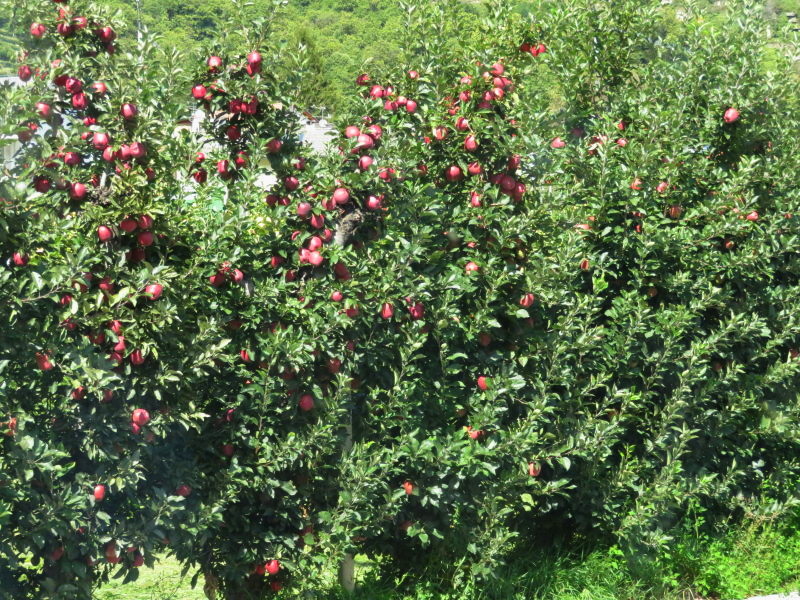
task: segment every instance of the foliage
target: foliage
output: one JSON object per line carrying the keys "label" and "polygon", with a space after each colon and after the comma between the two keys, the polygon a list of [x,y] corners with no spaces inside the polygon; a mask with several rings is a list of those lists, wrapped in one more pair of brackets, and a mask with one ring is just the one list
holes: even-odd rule
{"label": "foliage", "polygon": [[[0,573],[12,598],[83,598],[112,575],[133,581],[158,552],[170,552],[213,594],[232,599],[268,597],[284,585],[301,590],[349,553],[375,560],[382,579],[465,590],[491,585],[514,554],[576,542],[616,544],[618,559],[641,571],[668,547],[686,511],[703,509],[711,523],[737,517],[767,489],[774,513],[798,502],[800,343],[798,238],[796,45],[783,36],[766,71],[759,51],[769,36],[755,4],[729,11],[710,28],[693,2],[676,11],[653,1],[542,3],[535,21],[499,1],[476,13],[446,1],[402,3],[404,59],[356,74],[330,150],[318,156],[298,142],[299,113],[294,103],[322,73],[312,56],[285,55],[277,39],[282,4],[230,3],[233,26],[205,43],[211,56],[187,58],[151,43],[115,44],[124,16],[81,0],[64,7],[26,0],[9,9],[15,21],[45,25],[41,39],[29,37],[30,84],[4,93],[2,133],[24,143],[15,166],[2,176],[0,303],[3,438],[0,456]],[[206,117],[193,130],[187,124],[198,108]]]}

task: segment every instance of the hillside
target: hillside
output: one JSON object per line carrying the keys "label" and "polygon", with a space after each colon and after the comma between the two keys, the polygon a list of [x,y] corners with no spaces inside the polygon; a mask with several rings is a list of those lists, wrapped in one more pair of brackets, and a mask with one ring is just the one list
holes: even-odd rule
{"label": "hillside", "polygon": [[[367,62],[376,65],[389,65],[395,63],[402,53],[403,7],[395,0],[369,0],[358,2],[350,0],[287,0],[278,12],[274,38],[275,43],[296,47],[301,41],[307,48],[311,74],[306,80],[306,90],[301,90],[308,106],[322,106],[335,109],[352,89],[351,74],[359,70]],[[228,0],[140,0],[141,20],[144,27],[162,37],[164,43],[189,52],[196,52],[219,30],[235,31],[242,15],[241,3]],[[13,72],[17,45],[7,19],[0,19],[0,73]],[[765,0],[764,17],[779,22],[787,15],[800,12],[800,0]],[[104,6],[120,11],[128,22],[136,22],[137,2],[128,0],[107,0]],[[246,13],[252,15],[266,14],[277,0],[250,0]],[[534,14],[537,2],[510,0],[522,14]],[[461,3],[464,13],[478,13],[486,2],[479,0]],[[709,10],[721,10],[720,3],[708,0]],[[128,40],[136,33],[129,31]],[[277,68],[290,68],[289,64]]]}

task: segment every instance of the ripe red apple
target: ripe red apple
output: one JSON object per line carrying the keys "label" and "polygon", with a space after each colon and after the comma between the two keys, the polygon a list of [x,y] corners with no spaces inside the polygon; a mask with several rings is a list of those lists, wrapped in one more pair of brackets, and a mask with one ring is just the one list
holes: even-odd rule
{"label": "ripe red apple", "polygon": [[109,227],[104,225],[100,225],[97,230],[97,235],[100,242],[107,242],[113,239],[114,235],[113,230]]}
{"label": "ripe red apple", "polygon": [[208,91],[204,85],[199,84],[192,87],[192,95],[195,99],[200,100],[204,98],[207,95]]}
{"label": "ripe red apple", "polygon": [[252,360],[247,350],[243,348],[240,352],[240,357],[243,362],[248,363],[252,362]]}
{"label": "ripe red apple", "polygon": [[368,150],[374,147],[375,139],[370,135],[361,133],[357,138],[357,143],[355,147],[356,150]]}
{"label": "ripe red apple", "polygon": [[667,210],[667,214],[670,218],[675,219],[679,219],[682,213],[682,209],[681,205],[674,204],[669,206]]}
{"label": "ripe red apple", "polygon": [[541,465],[538,461],[528,462],[528,475],[532,477],[537,477],[541,472]]}
{"label": "ripe red apple", "polygon": [[460,130],[461,131],[465,131],[469,129],[469,120],[464,117],[459,117],[456,121],[455,125],[456,129]]}
{"label": "ripe red apple", "polygon": [[99,81],[92,84],[92,88],[98,95],[102,95],[106,94],[108,90],[107,85],[103,82]]}
{"label": "ripe red apple", "polygon": [[752,222],[756,221],[759,219],[759,215],[757,211],[752,211],[746,215],[745,219]]}
{"label": "ripe red apple", "polygon": [[75,182],[70,184],[69,190],[69,194],[71,198],[79,200],[84,198],[86,195],[86,187],[83,183]]}
{"label": "ripe red apple", "polygon": [[230,141],[236,141],[241,138],[241,131],[238,126],[234,125],[230,125],[226,130],[226,135]]}
{"label": "ripe red apple", "polygon": [[163,292],[163,288],[161,284],[150,284],[145,287],[145,294],[149,295],[150,300],[154,301],[160,298]]}
{"label": "ripe red apple", "polygon": [[185,498],[189,496],[192,492],[192,488],[186,484],[182,484],[176,488],[175,493],[177,495]]}
{"label": "ripe red apple", "polygon": [[308,261],[311,265],[316,266],[321,266],[324,262],[324,257],[320,252],[316,251],[311,251],[308,256]]}
{"label": "ripe red apple", "polygon": [[150,229],[154,223],[154,219],[148,215],[141,215],[137,220],[137,224],[141,229],[146,230]]}
{"label": "ripe red apple", "polygon": [[416,101],[412,100],[407,100],[406,104],[405,105],[406,111],[409,113],[415,113],[418,107],[418,103]]}
{"label": "ripe red apple", "polygon": [[535,298],[534,293],[526,293],[521,297],[519,301],[519,305],[525,308],[527,308],[533,305]]}
{"label": "ripe red apple", "polygon": [[476,151],[479,147],[479,143],[474,135],[469,135],[465,138],[464,147],[466,151],[472,152]]}
{"label": "ripe red apple", "polygon": [[725,123],[730,124],[738,120],[740,116],[739,112],[736,108],[730,107],[724,112],[723,119]]}
{"label": "ripe red apple", "polygon": [[272,575],[276,575],[280,570],[281,566],[278,560],[272,559],[274,560],[267,561],[265,565],[265,569],[268,574]]}
{"label": "ripe red apple", "polygon": [[263,59],[261,54],[257,51],[252,51],[254,52],[249,53],[247,57],[247,62],[251,67],[256,68],[256,67],[260,68]]}
{"label": "ripe red apple", "polygon": [[129,145],[130,156],[133,158],[142,158],[146,156],[147,152],[146,147],[143,143],[139,142],[135,142]]}
{"label": "ripe red apple", "polygon": [[139,408],[132,410],[131,422],[141,427],[142,427],[148,424],[150,420],[149,412],[146,409]]}
{"label": "ripe red apple", "polygon": [[366,208],[371,211],[379,210],[382,204],[381,199],[373,195],[370,195],[367,200],[366,204]]}
{"label": "ripe red apple", "polygon": [[334,291],[331,295],[331,300],[335,302],[340,302],[342,301],[344,297],[341,291]]}
{"label": "ripe red apple", "polygon": [[394,314],[394,308],[393,304],[387,302],[382,305],[381,311],[381,315],[383,319],[391,319]]}
{"label": "ripe red apple", "polygon": [[410,481],[406,480],[402,485],[403,488],[407,496],[408,495],[412,495],[414,491],[415,487],[413,483]]}
{"label": "ripe red apple", "polygon": [[26,82],[32,78],[33,74],[32,69],[27,65],[21,65],[18,69],[17,73],[18,77],[21,81]]}
{"label": "ripe red apple", "polygon": [[664,193],[668,190],[669,186],[668,182],[664,181],[662,181],[657,185],[656,190],[659,193]]}
{"label": "ripe red apple", "polygon": [[124,119],[129,120],[135,119],[138,114],[138,108],[134,104],[130,103],[126,103],[122,105],[120,112]]}
{"label": "ripe red apple", "polygon": [[116,39],[116,34],[112,27],[108,26],[105,26],[94,32],[100,40],[105,43],[108,44],[112,42]]}
{"label": "ripe red apple", "polygon": [[486,347],[490,345],[492,340],[491,335],[485,332],[481,332],[478,337],[478,341],[482,346]]}
{"label": "ripe red apple", "polygon": [[229,443],[227,443],[222,445],[221,450],[224,456],[229,457],[233,456],[235,449],[233,445]]}
{"label": "ripe red apple", "polygon": [[145,359],[142,351],[137,349],[132,352],[130,356],[130,360],[133,365],[138,366],[142,365],[144,363]]}
{"label": "ripe red apple", "polygon": [[309,394],[305,394],[300,397],[298,404],[300,410],[304,412],[308,412],[312,410],[315,405],[313,396]]}
{"label": "ripe red apple", "polygon": [[474,429],[470,427],[467,432],[469,437],[473,440],[478,440],[485,436],[485,431],[483,430],[478,429]]}
{"label": "ripe red apple", "polygon": [[417,302],[412,305],[408,307],[409,312],[411,315],[412,319],[417,320],[421,320],[424,316],[424,306],[421,302]]}
{"label": "ripe red apple", "polygon": [[642,189],[642,182],[640,178],[636,177],[631,183],[630,185],[630,189],[637,191]]}
{"label": "ripe red apple", "polygon": [[35,22],[30,25],[30,32],[33,37],[38,38],[42,38],[45,34],[47,29],[45,25]]}
{"label": "ripe red apple", "polygon": [[352,276],[349,270],[345,264],[341,262],[337,262],[334,266],[333,270],[337,278],[344,281],[350,280]]}
{"label": "ripe red apple", "polygon": [[110,139],[107,133],[99,132],[94,133],[92,138],[92,142],[95,148],[99,150],[103,150],[110,145]]}
{"label": "ripe red apple", "polygon": [[119,228],[127,233],[131,233],[137,229],[137,222],[130,217],[125,217],[119,224]]}
{"label": "ripe red apple", "polygon": [[76,166],[80,164],[82,160],[81,155],[75,152],[67,152],[64,156],[64,163],[69,166]]}
{"label": "ripe red apple", "polygon": [[470,261],[466,264],[465,269],[467,273],[475,272],[479,271],[480,268],[478,264],[472,261]]}
{"label": "ripe red apple", "polygon": [[456,165],[452,165],[445,169],[445,177],[448,181],[453,182],[460,181],[463,177],[463,173],[460,167]]}
{"label": "ripe red apple", "polygon": [[481,391],[485,391],[488,389],[489,385],[489,378],[488,380],[486,376],[479,376],[477,379],[477,386]]}
{"label": "ripe red apple", "polygon": [[308,215],[312,210],[312,205],[307,202],[300,202],[297,207],[296,211],[299,216],[304,217]]}
{"label": "ripe red apple", "polygon": [[84,92],[80,92],[73,95],[71,101],[74,108],[78,110],[83,110],[87,108],[88,104],[88,98]]}
{"label": "ripe red apple", "polygon": [[43,118],[48,119],[52,114],[52,109],[49,103],[43,102],[38,102],[35,104],[35,108],[38,114]]}
{"label": "ripe red apple", "polygon": [[106,487],[101,484],[94,486],[93,493],[94,499],[99,502],[105,498],[106,492]]}
{"label": "ripe red apple", "polygon": [[28,264],[29,258],[27,254],[18,252],[14,252],[12,256],[12,261],[15,266],[25,266]]}
{"label": "ripe red apple", "polygon": [[588,270],[590,267],[590,263],[589,259],[585,258],[580,261],[579,266],[581,270]]}
{"label": "ripe red apple", "polygon": [[207,61],[207,65],[210,72],[218,72],[222,67],[223,63],[222,59],[218,56],[210,56]]}

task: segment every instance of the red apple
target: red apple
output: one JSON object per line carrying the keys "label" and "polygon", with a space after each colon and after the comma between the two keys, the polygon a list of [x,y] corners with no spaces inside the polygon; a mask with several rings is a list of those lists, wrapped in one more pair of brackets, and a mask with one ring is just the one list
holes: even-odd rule
{"label": "red apple", "polygon": [[735,108],[731,107],[724,112],[723,119],[725,123],[730,124],[738,120],[740,116],[739,111]]}
{"label": "red apple", "polygon": [[106,487],[101,484],[94,486],[93,493],[94,499],[99,502],[105,498],[106,492]]}
{"label": "red apple", "polygon": [[33,74],[32,69],[27,65],[21,65],[18,69],[17,75],[21,81],[26,82],[32,78]]}
{"label": "red apple", "polygon": [[460,181],[463,177],[463,173],[460,167],[456,165],[452,165],[445,170],[445,177],[448,181],[453,182]]}
{"label": "red apple", "polygon": [[208,91],[206,87],[202,85],[198,84],[192,88],[192,96],[198,100],[203,99],[207,95]]}
{"label": "red apple", "polygon": [[133,410],[131,420],[131,422],[141,427],[142,427],[148,424],[150,420],[149,412],[146,409],[138,408]]}
{"label": "red apple", "polygon": [[408,495],[412,495],[415,489],[415,487],[413,483],[407,480],[402,484],[402,486],[407,496]]}
{"label": "red apple", "polygon": [[538,461],[528,462],[528,475],[532,477],[538,476],[541,472],[541,465]]}
{"label": "red apple", "polygon": [[127,233],[131,233],[136,230],[137,226],[137,222],[130,217],[125,217],[119,224],[119,228]]}
{"label": "red apple", "polygon": [[99,132],[94,133],[92,138],[92,142],[95,148],[99,150],[103,150],[110,145],[110,139],[107,133]]}
{"label": "red apple", "polygon": [[465,269],[467,273],[475,272],[479,271],[480,268],[478,264],[472,261],[470,261],[466,264]]}
{"label": "red apple", "polygon": [[489,385],[489,379],[485,376],[479,376],[477,379],[477,386],[481,391],[485,391],[488,389]]}
{"label": "red apple", "polygon": [[162,285],[158,284],[150,284],[145,287],[145,294],[149,295],[150,300],[154,301],[160,298],[162,294],[163,290]]}
{"label": "red apple", "polygon": [[298,404],[300,410],[304,412],[308,412],[312,410],[315,405],[314,400],[312,395],[308,394],[305,394],[300,397]]}
{"label": "red apple", "polygon": [[129,120],[135,119],[138,114],[138,109],[134,104],[130,103],[126,103],[122,105],[120,112],[124,119]]}
{"label": "red apple", "polygon": [[223,63],[222,59],[218,56],[210,56],[207,61],[207,65],[210,72],[218,72],[222,67]]}
{"label": "red apple", "polygon": [[35,22],[30,25],[30,32],[33,37],[38,38],[42,38],[46,32],[47,29],[46,26],[40,23]]}
{"label": "red apple", "polygon": [[265,569],[268,574],[272,575],[276,575],[280,570],[281,566],[279,560],[274,560],[267,561],[265,565]]}
{"label": "red apple", "polygon": [[114,236],[113,232],[108,226],[102,225],[97,228],[97,235],[100,242],[107,242],[111,240]]}
{"label": "red apple", "polygon": [[521,297],[519,301],[519,305],[525,308],[527,308],[533,305],[535,298],[534,294],[530,293],[526,293]]}

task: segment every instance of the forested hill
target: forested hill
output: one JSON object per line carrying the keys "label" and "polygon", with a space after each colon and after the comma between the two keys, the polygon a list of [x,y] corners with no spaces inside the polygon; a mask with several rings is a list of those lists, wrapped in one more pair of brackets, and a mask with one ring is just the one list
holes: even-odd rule
{"label": "forested hill", "polygon": [[[306,80],[306,102],[310,105],[336,107],[352,87],[353,74],[368,60],[379,65],[393,63],[401,53],[402,9],[399,0],[288,0],[280,11],[276,26],[275,42],[296,45],[301,40],[309,49],[310,76]],[[205,40],[215,36],[216,31],[237,26],[236,4],[230,0],[140,0],[142,24],[162,36],[164,43],[189,51],[195,51]],[[7,20],[0,16],[0,71],[10,73],[14,70],[17,45]],[[766,18],[779,18],[800,10],[800,0],[766,0],[764,5]],[[103,4],[123,12],[126,22],[135,23],[137,18],[137,0],[104,0]],[[462,0],[459,6],[464,12],[479,13],[483,8],[484,0]],[[251,0],[251,12],[266,13],[276,0]],[[519,12],[532,13],[538,1],[509,0]],[[712,9],[719,3],[706,1]]]}
{"label": "forested hill", "polygon": [[[278,13],[275,42],[296,46],[300,40],[307,46],[313,75],[307,86],[314,97],[306,99],[311,104],[335,107],[352,85],[353,76],[368,59],[371,64],[389,64],[395,61],[401,52],[400,32],[403,26],[402,8],[398,0],[288,0]],[[220,29],[236,27],[235,3],[226,0],[140,0],[141,20],[146,29],[161,35],[163,43],[193,52]],[[0,70],[8,74],[15,70],[16,45],[8,21],[0,17]],[[104,0],[104,5],[120,11],[128,23],[135,23],[138,15],[136,0]],[[252,0],[249,12],[266,13],[276,0]],[[477,13],[482,10],[483,0],[472,1],[461,4],[465,12]],[[534,3],[514,0],[517,10],[527,10]]]}

